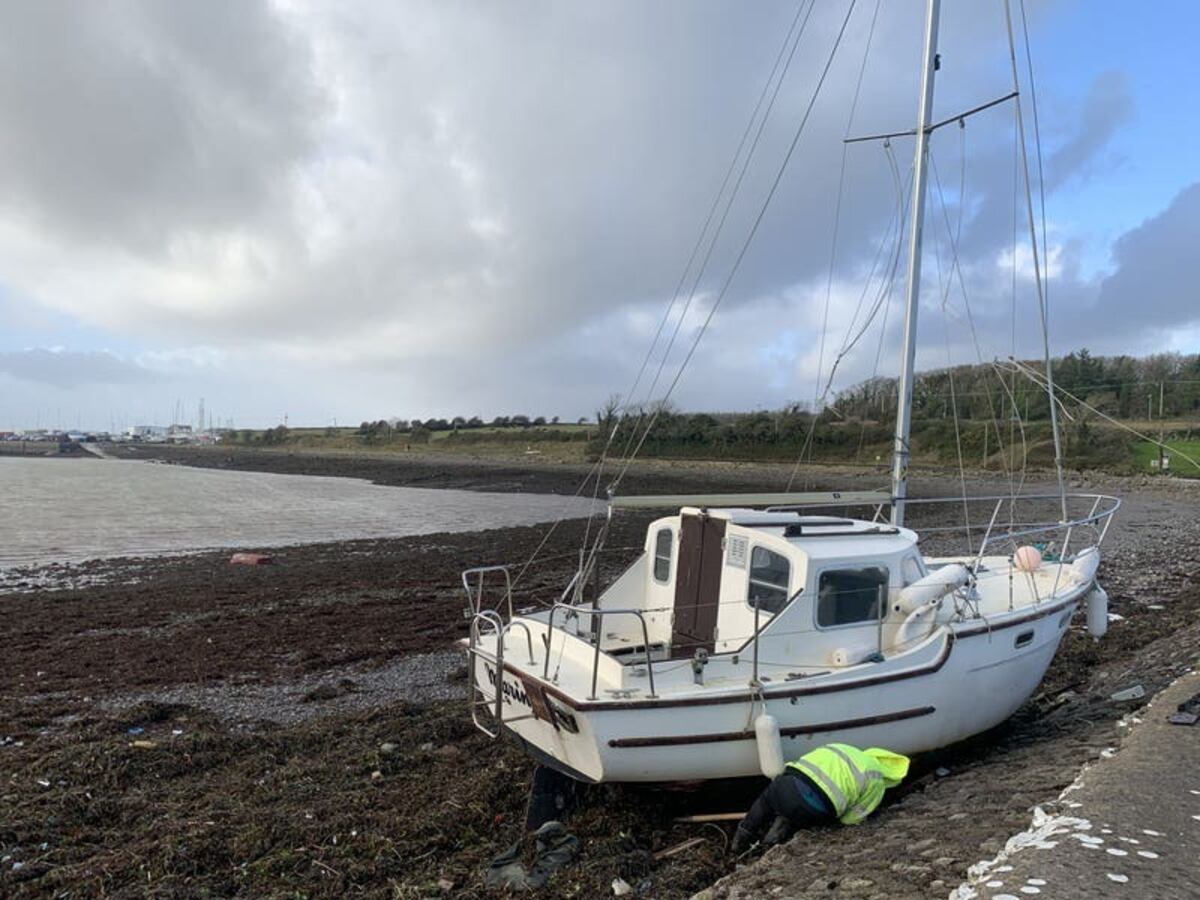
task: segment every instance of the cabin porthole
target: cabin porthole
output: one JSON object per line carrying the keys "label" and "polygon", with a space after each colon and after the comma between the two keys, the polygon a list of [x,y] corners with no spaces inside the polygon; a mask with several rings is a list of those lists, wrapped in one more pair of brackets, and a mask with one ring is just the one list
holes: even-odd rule
{"label": "cabin porthole", "polygon": [[1019,649],[1026,646],[1031,643],[1034,637],[1034,630],[1028,630],[1017,635],[1014,642],[1014,647]]}

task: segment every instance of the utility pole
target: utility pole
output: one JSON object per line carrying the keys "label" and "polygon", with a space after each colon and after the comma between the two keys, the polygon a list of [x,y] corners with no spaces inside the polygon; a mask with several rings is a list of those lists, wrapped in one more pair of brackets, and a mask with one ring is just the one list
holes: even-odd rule
{"label": "utility pole", "polygon": [[1167,465],[1167,458],[1164,446],[1165,436],[1164,413],[1164,382],[1160,379],[1159,388],[1159,419],[1160,423],[1159,436],[1159,472],[1165,474]]}

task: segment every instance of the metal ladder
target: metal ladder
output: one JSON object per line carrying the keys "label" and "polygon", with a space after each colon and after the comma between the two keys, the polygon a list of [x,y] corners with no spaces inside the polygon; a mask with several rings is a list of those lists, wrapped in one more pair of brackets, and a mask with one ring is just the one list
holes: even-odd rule
{"label": "metal ladder", "polygon": [[[493,739],[500,738],[506,725],[534,717],[532,713],[504,719],[504,665],[505,639],[510,629],[517,625],[525,632],[530,666],[535,664],[531,631],[526,623],[513,621],[511,576],[507,566],[487,566],[462,571],[462,580],[469,604],[463,615],[470,619],[468,642],[468,703],[473,722],[478,729]],[[502,572],[505,579],[505,593],[500,605],[507,605],[509,617],[507,624],[496,609],[483,609],[485,575],[494,572]],[[494,674],[494,697],[489,699],[479,685],[477,671],[480,660],[486,666],[490,665]],[[489,629],[495,636],[496,642],[494,654],[479,645],[485,629]],[[490,712],[492,720],[491,727],[480,715],[481,709]]]}

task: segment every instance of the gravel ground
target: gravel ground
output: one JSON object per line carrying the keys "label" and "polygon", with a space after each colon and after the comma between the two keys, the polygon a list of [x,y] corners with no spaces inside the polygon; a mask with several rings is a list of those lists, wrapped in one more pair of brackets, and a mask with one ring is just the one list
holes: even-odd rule
{"label": "gravel ground", "polygon": [[182,684],[163,689],[112,695],[101,699],[101,708],[117,711],[143,703],[190,706],[207,711],[225,720],[243,723],[269,722],[276,724],[295,724],[317,718],[382,707],[396,703],[426,704],[465,697],[466,671],[461,650],[403,656],[377,668],[349,667],[337,668],[282,682],[218,685]]}

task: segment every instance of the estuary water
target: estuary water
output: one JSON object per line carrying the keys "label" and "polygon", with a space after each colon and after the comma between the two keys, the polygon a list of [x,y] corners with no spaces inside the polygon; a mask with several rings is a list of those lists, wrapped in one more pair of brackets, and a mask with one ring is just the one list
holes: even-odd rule
{"label": "estuary water", "polygon": [[380,486],[350,478],[255,473],[207,469],[125,460],[0,457],[0,567],[28,566],[109,557],[156,555],[222,548],[252,548],[517,526],[587,515],[591,500],[561,496]]}

